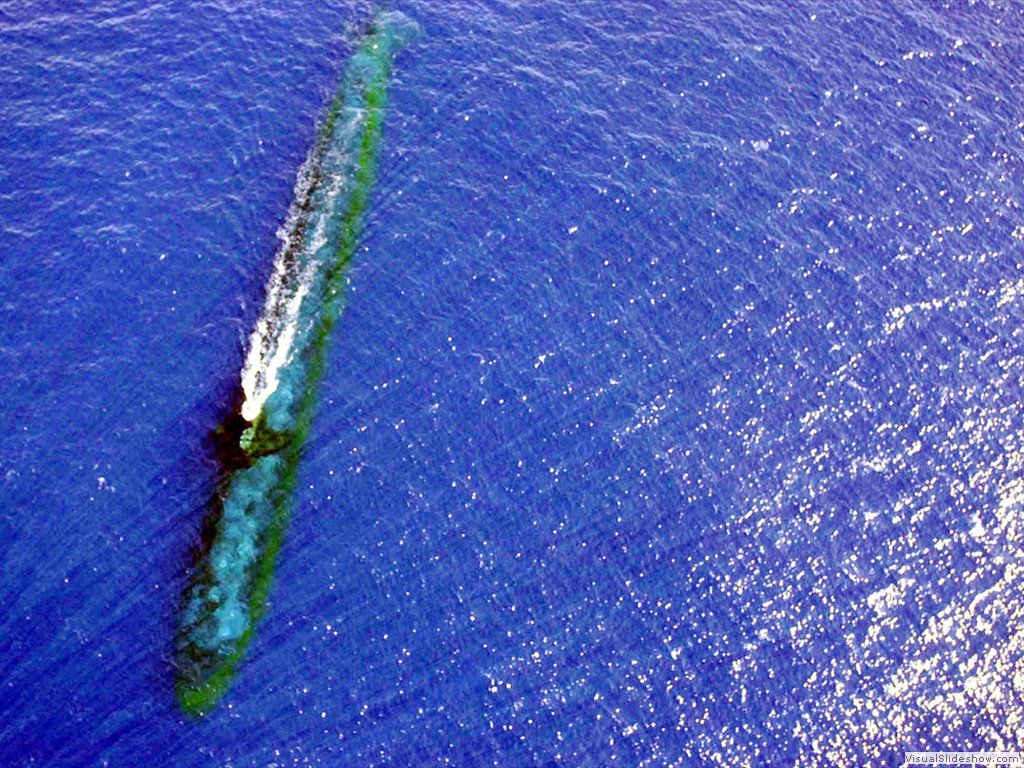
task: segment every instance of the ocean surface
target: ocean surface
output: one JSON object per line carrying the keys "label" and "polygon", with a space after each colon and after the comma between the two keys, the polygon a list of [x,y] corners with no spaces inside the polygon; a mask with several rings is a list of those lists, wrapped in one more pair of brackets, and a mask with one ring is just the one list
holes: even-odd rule
{"label": "ocean surface", "polygon": [[373,196],[338,324],[266,617],[222,706],[198,721],[181,713],[174,696],[173,641],[182,593],[216,476],[208,435],[229,412],[297,176],[373,3],[5,2],[0,17],[0,766],[766,766],[899,765],[905,749],[1014,750],[1024,742],[1024,64],[1024,5],[1010,2],[456,2],[395,0],[422,31],[396,58]]}

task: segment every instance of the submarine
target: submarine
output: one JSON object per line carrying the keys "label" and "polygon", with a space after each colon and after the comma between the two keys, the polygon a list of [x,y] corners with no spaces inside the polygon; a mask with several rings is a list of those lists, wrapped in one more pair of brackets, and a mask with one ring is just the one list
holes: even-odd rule
{"label": "submarine", "polygon": [[175,696],[184,713],[201,717],[214,709],[228,690],[254,638],[256,628],[265,613],[276,563],[291,514],[298,467],[316,408],[318,387],[324,377],[329,340],[343,303],[346,270],[357,250],[361,224],[375,179],[388,88],[394,56],[417,31],[415,24],[399,12],[380,12],[361,35],[309,153],[297,175],[291,207],[278,235],[280,240],[261,313],[249,339],[233,411],[213,432],[220,477],[203,522],[204,535],[182,595],[174,646]]}

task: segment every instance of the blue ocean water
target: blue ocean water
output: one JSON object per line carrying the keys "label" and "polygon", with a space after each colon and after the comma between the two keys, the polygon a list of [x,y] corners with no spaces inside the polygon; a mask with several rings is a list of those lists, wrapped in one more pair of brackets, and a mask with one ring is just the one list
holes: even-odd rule
{"label": "blue ocean water", "polygon": [[174,701],[171,655],[178,603],[216,471],[205,440],[229,408],[297,174],[372,3],[152,4],[115,1],[90,5],[12,2],[0,4],[0,594],[0,765],[63,765],[899,765],[904,749],[1012,749],[1024,735],[1022,350],[1024,218],[1018,201],[1024,151],[1020,5],[1000,2],[907,3],[394,2],[423,32],[396,60],[374,199],[350,283],[266,619],[223,706],[199,722],[183,717]]}

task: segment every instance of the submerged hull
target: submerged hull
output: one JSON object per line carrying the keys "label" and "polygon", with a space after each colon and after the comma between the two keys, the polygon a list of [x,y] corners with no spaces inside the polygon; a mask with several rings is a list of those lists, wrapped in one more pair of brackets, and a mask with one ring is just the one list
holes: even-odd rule
{"label": "submerged hull", "polygon": [[183,597],[176,643],[176,694],[182,709],[193,715],[211,710],[226,692],[264,612],[277,557],[289,516],[298,463],[308,434],[325,365],[326,346],[342,303],[345,270],[355,252],[360,224],[372,188],[392,57],[411,26],[400,14],[380,14],[369,29],[352,58],[311,153],[299,173],[289,219],[278,234],[282,240],[267,291],[266,303],[252,336],[240,383],[239,408],[215,433],[223,476],[209,509],[203,544]]}

